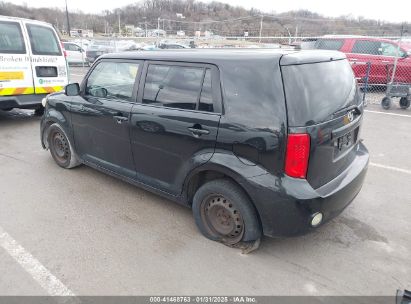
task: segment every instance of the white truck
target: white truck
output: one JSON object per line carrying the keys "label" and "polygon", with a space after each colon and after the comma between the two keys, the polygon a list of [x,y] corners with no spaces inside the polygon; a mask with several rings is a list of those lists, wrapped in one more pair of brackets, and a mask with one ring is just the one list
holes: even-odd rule
{"label": "white truck", "polygon": [[48,94],[54,92],[62,91],[68,82],[68,74],[64,48],[63,48],[57,33],[53,27],[48,23],[27,19],[3,16],[0,16],[0,110],[10,110],[14,108],[35,109],[36,114],[41,115],[43,111],[41,100]]}

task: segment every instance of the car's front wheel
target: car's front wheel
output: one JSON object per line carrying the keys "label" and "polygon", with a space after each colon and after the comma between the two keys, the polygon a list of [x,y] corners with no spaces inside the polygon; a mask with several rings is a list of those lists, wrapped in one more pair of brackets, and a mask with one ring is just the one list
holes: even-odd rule
{"label": "car's front wheel", "polygon": [[261,226],[255,209],[243,189],[233,182],[227,179],[218,179],[206,183],[199,188],[194,196],[192,210],[197,226],[204,236],[212,240],[217,241],[229,246],[245,247],[241,245],[258,242],[261,236]]}
{"label": "car's front wheel", "polygon": [[62,128],[56,123],[53,123],[47,131],[48,135],[47,139],[51,155],[55,161],[60,167],[65,168],[72,168],[78,166],[80,162],[74,150],[72,145],[66,135]]}

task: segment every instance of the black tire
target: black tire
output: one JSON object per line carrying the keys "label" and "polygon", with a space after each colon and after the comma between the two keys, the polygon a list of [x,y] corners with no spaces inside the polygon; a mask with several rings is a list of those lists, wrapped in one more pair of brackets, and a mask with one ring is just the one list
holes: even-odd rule
{"label": "black tire", "polygon": [[56,122],[50,126],[46,132],[47,136],[48,145],[52,156],[54,160],[60,167],[68,169],[73,168],[81,164],[74,150],[72,145],[69,140],[64,131]]}
{"label": "black tire", "polygon": [[261,226],[255,209],[250,200],[242,188],[233,182],[227,179],[219,179],[208,182],[200,187],[195,194],[193,200],[192,210],[196,224],[203,235],[209,239],[220,242],[229,246],[237,246],[244,243],[254,242],[260,239],[262,232]]}
{"label": "black tire", "polygon": [[44,107],[39,108],[35,109],[34,114],[36,116],[42,116],[44,113]]}
{"label": "black tire", "polygon": [[381,102],[381,104],[382,108],[386,110],[390,109],[391,105],[391,98],[387,97],[384,97]]}
{"label": "black tire", "polygon": [[411,101],[410,99],[406,97],[401,97],[403,98],[400,98],[399,104],[401,108],[402,109],[406,109],[410,107]]}

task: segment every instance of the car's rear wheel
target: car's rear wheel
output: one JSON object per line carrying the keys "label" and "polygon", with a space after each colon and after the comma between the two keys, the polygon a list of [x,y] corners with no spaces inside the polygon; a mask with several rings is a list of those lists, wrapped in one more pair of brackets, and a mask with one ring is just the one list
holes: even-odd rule
{"label": "car's rear wheel", "polygon": [[399,104],[401,108],[402,109],[406,109],[410,107],[411,100],[410,99],[406,97],[401,97],[403,98],[400,98]]}
{"label": "car's rear wheel", "polygon": [[390,109],[391,105],[391,98],[387,97],[384,97],[381,102],[381,104],[382,108],[386,110]]}
{"label": "car's rear wheel", "polygon": [[80,162],[70,142],[62,128],[56,123],[52,124],[47,131],[48,133],[48,138],[47,136],[50,152],[53,158],[58,165],[63,168],[72,168],[78,166]]}
{"label": "car's rear wheel", "polygon": [[226,179],[219,179],[208,182],[199,188],[194,196],[193,203],[193,213],[197,226],[204,236],[212,240],[217,241],[229,246],[234,246],[241,243],[258,241],[261,236],[261,226],[256,212],[254,207],[245,193],[240,187],[231,181]]}

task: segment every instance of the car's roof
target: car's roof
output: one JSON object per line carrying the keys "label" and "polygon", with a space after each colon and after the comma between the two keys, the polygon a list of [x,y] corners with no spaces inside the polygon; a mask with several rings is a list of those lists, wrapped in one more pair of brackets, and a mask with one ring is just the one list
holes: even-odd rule
{"label": "car's roof", "polygon": [[31,23],[41,24],[42,25],[52,26],[51,24],[46,22],[32,19],[23,18],[15,17],[0,15],[0,20],[15,21],[23,21]]}
{"label": "car's roof", "polygon": [[370,36],[352,35],[326,35],[317,39],[346,39],[365,40],[377,41],[386,42],[396,42],[394,41],[388,37],[376,37]]}
{"label": "car's roof", "polygon": [[116,53],[103,55],[101,58],[121,59],[134,59],[160,61],[195,62],[220,64],[226,62],[238,61],[239,63],[243,61],[268,62],[279,62],[283,57],[281,64],[300,64],[305,63],[327,61],[331,58],[336,59],[342,59],[346,56],[340,52],[332,51],[316,50],[302,51],[273,49],[182,49],[178,50],[167,50],[145,51],[139,51]]}

